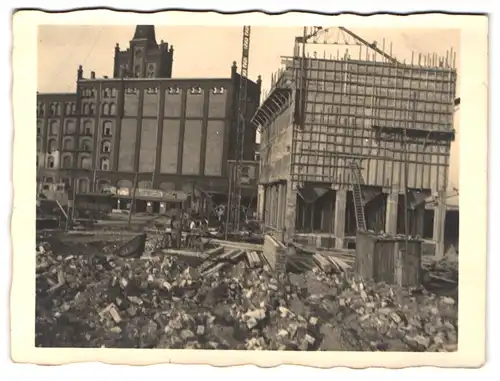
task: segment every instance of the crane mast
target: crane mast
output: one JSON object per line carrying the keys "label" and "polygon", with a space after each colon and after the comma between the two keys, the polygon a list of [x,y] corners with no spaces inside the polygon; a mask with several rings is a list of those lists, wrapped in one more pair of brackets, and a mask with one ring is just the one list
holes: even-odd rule
{"label": "crane mast", "polygon": [[236,143],[235,162],[229,175],[230,182],[226,222],[226,239],[227,237],[228,226],[231,222],[234,231],[239,229],[241,202],[241,185],[242,163],[244,159],[245,130],[247,107],[247,86],[250,40],[251,26],[243,26],[241,66],[239,82],[238,101],[238,106],[236,118]]}

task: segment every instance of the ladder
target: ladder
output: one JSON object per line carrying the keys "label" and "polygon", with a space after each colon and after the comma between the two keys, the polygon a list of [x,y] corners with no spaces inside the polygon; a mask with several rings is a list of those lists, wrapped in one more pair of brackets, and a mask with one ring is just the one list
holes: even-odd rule
{"label": "ladder", "polygon": [[353,196],[354,205],[355,209],[356,221],[357,230],[366,230],[366,223],[364,210],[364,206],[361,187],[364,183],[360,168],[357,161],[353,160],[350,164],[352,174]]}

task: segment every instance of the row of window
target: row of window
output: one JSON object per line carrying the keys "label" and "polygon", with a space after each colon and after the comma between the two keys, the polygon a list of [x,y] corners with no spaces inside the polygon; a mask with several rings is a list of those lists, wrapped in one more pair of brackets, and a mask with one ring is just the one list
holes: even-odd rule
{"label": "row of window", "polygon": [[[189,88],[189,94],[195,95],[199,95],[204,93],[204,89],[198,85],[196,85]],[[217,86],[210,89],[211,93],[217,95],[224,94],[226,90],[225,87]],[[177,86],[167,88],[167,93],[172,95],[181,93],[181,88]],[[126,88],[126,94],[139,94],[139,89],[137,88]],[[159,92],[159,88],[155,87],[156,88],[146,88],[146,94],[156,94]]]}
{"label": "row of window", "polygon": [[[79,148],[80,151],[91,152],[93,147],[92,141],[86,139],[80,141]],[[63,151],[74,151],[74,142],[72,138],[68,138],[63,140]],[[50,154],[58,150],[58,145],[56,139],[50,139],[48,143],[47,152]],[[104,141],[100,143],[101,147],[101,153],[110,153],[112,145],[110,141]],[[40,139],[37,142],[37,151],[40,152],[42,151]]]}
{"label": "row of window", "polygon": [[[73,120],[66,120],[64,127],[64,135],[76,134],[76,122]],[[88,121],[84,121],[80,134],[86,136],[92,136],[94,128],[92,122]],[[49,123],[49,135],[59,135],[60,126],[59,121],[55,120],[51,120]],[[102,136],[105,137],[112,137],[112,121],[103,121]],[[37,122],[37,135],[40,136],[42,135],[42,127],[41,122]]]}
{"label": "row of window", "polygon": [[[102,98],[116,98],[118,89],[112,88],[105,88],[102,92]],[[89,99],[96,98],[96,89],[83,89],[82,92],[82,98]],[[189,89],[190,94],[202,94],[204,90],[201,86],[197,85],[193,85]],[[226,88],[222,86],[214,86],[209,90],[214,94],[225,94]],[[180,94],[181,89],[178,85],[173,87],[169,87],[166,91],[170,94]],[[140,90],[137,88],[129,87],[125,89],[125,94],[138,94]],[[156,94],[160,91],[158,87],[152,87],[144,89],[147,94]]]}
{"label": "row of window", "polygon": [[[49,104],[49,111],[48,116],[61,116],[62,108],[64,105],[64,115],[76,115],[76,103],[74,102],[61,103],[57,102],[53,102]],[[44,103],[37,103],[37,117],[44,117],[46,112],[46,108]]]}
{"label": "row of window", "polygon": [[[51,102],[49,105],[49,111],[48,116],[61,116],[62,112],[62,107],[64,107],[64,115],[76,115],[76,102],[70,102],[65,103],[57,102]],[[101,106],[101,114],[106,115],[116,115],[116,104],[112,102],[110,103],[104,102]],[[95,103],[89,102],[82,102],[82,113],[85,115],[95,115]],[[37,103],[37,117],[43,117],[46,115],[45,104],[43,103]],[[189,94],[196,95],[200,95],[204,93],[204,89],[199,86],[194,86],[189,89]],[[223,87],[211,87],[211,93],[217,95],[225,93],[226,89]],[[102,98],[115,98],[117,89],[104,89],[108,91]],[[166,92],[172,95],[181,93],[181,88],[177,87],[169,87]],[[126,94],[138,94],[139,89],[135,88],[126,88]],[[159,90],[158,88],[146,88],[146,94],[157,94]],[[84,99],[96,98],[94,96],[85,96]],[[92,89],[84,90],[89,93]]]}
{"label": "row of window", "polygon": [[[114,88],[103,88],[101,92],[101,98],[116,98],[118,94],[118,89]],[[88,88],[90,89],[83,89],[81,90],[81,94],[82,98],[87,99],[97,98],[96,97],[97,93],[96,89],[92,88]]]}
{"label": "row of window", "polygon": [[[136,65],[135,64],[133,73],[129,73],[128,66],[129,65],[123,64],[122,64],[120,68],[121,68],[121,72],[126,73],[130,76],[130,75],[134,77],[138,78],[142,76],[142,65]],[[146,69],[146,77],[149,78],[155,78],[156,76],[156,65],[154,64],[149,64]]]}
{"label": "row of window", "polygon": [[[116,104],[112,102],[110,103],[105,102],[101,104],[101,115],[116,115]],[[82,105],[82,111],[83,115],[95,115],[95,103],[91,103],[84,102]],[[61,116],[61,103],[51,103],[49,106],[49,112],[48,116]],[[64,115],[68,116],[72,115],[76,115],[76,104],[72,102],[64,104],[65,110]],[[42,102],[37,105],[37,117],[45,117],[45,106]]]}
{"label": "row of window", "polygon": [[[106,102],[101,104],[101,115],[108,115],[115,116],[117,112],[117,107],[115,103],[106,103]],[[94,103],[88,103],[84,102],[86,103],[82,103],[82,114],[87,116],[91,116],[95,115],[96,104]]]}
{"label": "row of window", "polygon": [[[54,102],[49,104],[49,111],[48,116],[61,116],[61,109],[64,104],[64,115],[68,116],[77,115],[76,108],[76,103],[73,102],[65,103]],[[113,102],[105,102],[101,104],[101,115],[108,115],[113,116],[117,115],[117,105]],[[88,116],[94,116],[96,112],[96,104],[92,102],[82,102],[82,114]],[[46,109],[44,103],[37,103],[37,117],[42,118],[46,116]],[[200,87],[193,87],[189,89],[189,94],[194,95],[202,95],[205,91]],[[171,87],[167,89],[167,93],[171,95],[179,95],[182,90],[178,87]],[[212,94],[221,95],[225,93],[226,89],[223,87],[213,87],[211,90]],[[158,88],[149,88],[145,91],[150,95],[158,93]],[[134,88],[128,88],[126,92],[128,94],[138,94],[138,89]]]}
{"label": "row of window", "polygon": [[[80,157],[78,163],[78,168],[83,169],[92,169],[92,161],[90,157]],[[73,168],[73,161],[71,156],[63,156],[61,164],[61,167],[65,169],[69,169]],[[110,161],[108,157],[104,157],[99,160],[99,169],[105,171],[110,170]],[[55,168],[56,160],[52,155],[47,158],[47,168]],[[39,160],[37,156],[37,168],[39,165]]]}

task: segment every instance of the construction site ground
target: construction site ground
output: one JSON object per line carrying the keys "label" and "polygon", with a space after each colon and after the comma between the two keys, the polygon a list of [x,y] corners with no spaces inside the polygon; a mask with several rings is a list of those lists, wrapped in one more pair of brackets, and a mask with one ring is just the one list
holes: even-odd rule
{"label": "construction site ground", "polygon": [[[176,348],[205,349],[387,351],[456,351],[458,331],[457,258],[440,261],[429,260],[425,262],[425,287],[413,290],[362,281],[353,274],[349,255],[340,255],[327,266],[316,261],[308,254],[296,254],[287,262],[287,278],[280,281],[263,256],[261,245],[218,241],[208,242],[204,254],[191,250],[169,250],[160,247],[161,235],[148,233],[145,253],[139,258],[121,258],[115,255],[116,250],[135,235],[128,228],[110,230],[99,226],[90,231],[54,232],[39,232],[37,243],[36,347]],[[142,221],[135,220],[138,231],[152,221],[146,218]]]}

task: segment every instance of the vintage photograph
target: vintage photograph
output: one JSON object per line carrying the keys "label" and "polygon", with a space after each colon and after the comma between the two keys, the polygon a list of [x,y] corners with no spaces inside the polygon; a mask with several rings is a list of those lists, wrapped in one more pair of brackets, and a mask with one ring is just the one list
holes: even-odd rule
{"label": "vintage photograph", "polygon": [[247,26],[236,27],[144,25],[42,25],[38,27],[38,76],[36,102],[36,347],[205,349],[215,350],[456,352],[458,343],[459,184],[457,151],[460,104],[460,30],[353,28],[338,26],[277,27]]}

